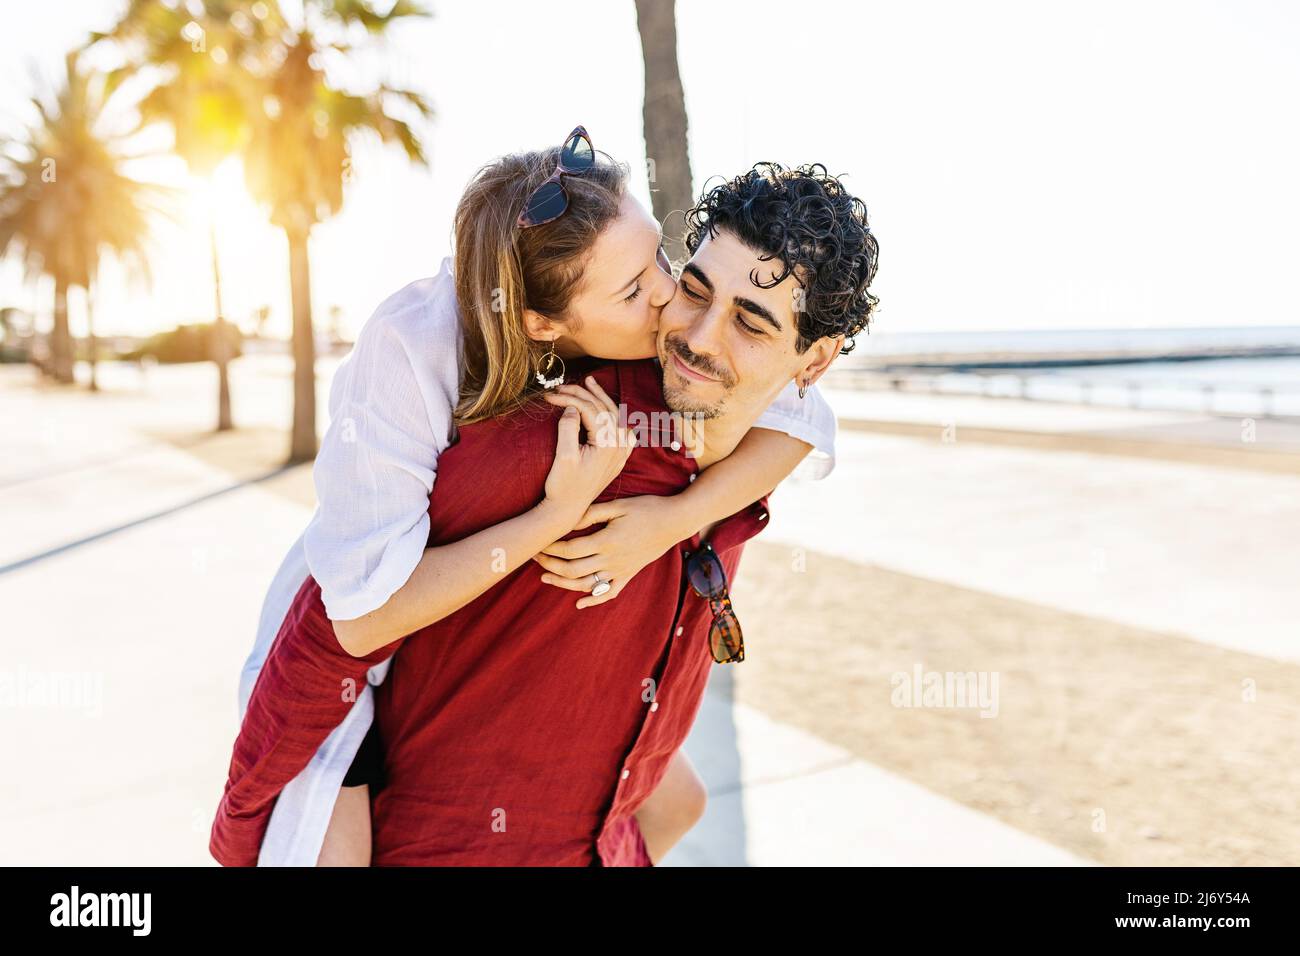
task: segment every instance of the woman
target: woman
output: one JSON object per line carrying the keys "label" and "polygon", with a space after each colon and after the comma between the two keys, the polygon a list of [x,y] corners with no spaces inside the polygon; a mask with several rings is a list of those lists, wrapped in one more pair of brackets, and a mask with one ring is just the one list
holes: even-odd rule
{"label": "woman", "polygon": [[[653,356],[658,314],[676,290],[656,223],[627,192],[627,168],[598,158],[580,127],[558,148],[506,156],[479,171],[457,206],[454,235],[455,268],[445,259],[438,277],[411,284],[384,302],[363,327],[353,352],[339,369],[331,390],[331,421],[313,472],[320,506],[286,557],[265,600],[257,641],[241,679],[241,711],[298,587],[309,574],[320,584],[325,610],[344,649],[359,657],[458,610],[535,554],[548,583],[585,592],[579,608],[614,600],[637,571],[705,525],[731,514],[774,488],[815,447],[819,477],[833,466],[834,417],[814,388],[802,401],[788,388],[732,454],[677,497],[631,498],[588,507],[621,468],[629,449],[582,448],[582,455],[557,455],[542,504],[483,533],[502,549],[503,563],[490,568],[465,559],[479,538],[427,549],[429,500],[439,455],[453,441],[454,427],[509,412],[558,382],[565,358],[637,359]],[[261,864],[368,865],[370,855],[369,792],[382,783],[380,745],[371,732],[373,700],[368,686],[308,767],[282,789],[262,843]],[[663,781],[637,814],[652,860],[658,860],[703,813],[704,788],[685,754],[678,752]],[[547,393],[548,401],[573,407],[591,433],[608,397],[565,384]],[[581,556],[557,542],[572,530],[605,522],[606,526],[583,539]],[[389,661],[370,669],[370,684],[383,682]]]}

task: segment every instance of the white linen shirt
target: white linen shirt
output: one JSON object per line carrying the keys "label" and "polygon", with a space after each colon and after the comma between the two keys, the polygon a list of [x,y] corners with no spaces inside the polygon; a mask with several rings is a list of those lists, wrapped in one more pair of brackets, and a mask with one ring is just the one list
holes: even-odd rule
{"label": "white linen shirt", "polygon": [[[349,620],[379,608],[408,580],[426,548],[429,530],[428,508],[439,456],[451,443],[453,410],[458,400],[462,342],[450,256],[435,277],[413,281],[381,303],[362,328],[352,351],[338,367],[330,392],[330,422],[312,471],[319,504],[309,524],[287,553],[265,597],[254,646],[240,675],[239,702],[241,722],[262,666],[299,587],[309,574],[318,581],[329,618]],[[259,866],[315,866],[343,780],[374,717],[373,686],[384,681],[390,659],[368,670],[368,681],[342,723],[329,736],[306,767],[279,793],[259,855]],[[822,478],[834,468],[835,415],[814,384],[801,401],[792,381],[754,425],[791,434],[814,447],[798,468],[812,478]]]}

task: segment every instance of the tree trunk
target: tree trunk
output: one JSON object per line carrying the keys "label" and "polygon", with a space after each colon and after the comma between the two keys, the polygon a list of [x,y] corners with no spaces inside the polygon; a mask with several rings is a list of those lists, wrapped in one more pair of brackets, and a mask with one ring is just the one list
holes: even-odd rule
{"label": "tree trunk", "polygon": [[647,159],[647,170],[654,214],[664,230],[665,248],[674,264],[683,264],[687,257],[684,241],[684,213],[694,202],[688,147],[688,128],[683,89],[678,66],[675,21],[675,0],[636,0],[638,28],[642,46],[645,76],[643,119]]}
{"label": "tree trunk", "polygon": [[213,330],[213,356],[218,368],[219,390],[217,431],[231,430],[233,427],[229,381],[230,342],[229,333],[222,306],[220,273],[216,239],[215,218],[210,210],[209,227],[215,301],[215,320]]}
{"label": "tree trunk", "polygon": [[68,284],[61,278],[56,276],[53,327],[51,337],[52,374],[57,382],[70,383],[74,381],[72,345],[68,319]]}
{"label": "tree trunk", "polygon": [[93,288],[93,280],[87,284],[85,291],[86,299],[87,333],[87,343],[89,367],[89,390],[98,392],[97,375],[97,342],[94,329],[93,314],[94,309]]}
{"label": "tree trunk", "polygon": [[291,278],[292,322],[292,352],[294,360],[294,396],[293,419],[289,463],[299,463],[313,460],[317,451],[314,360],[315,356],[311,309],[307,229],[285,229],[288,240]]}

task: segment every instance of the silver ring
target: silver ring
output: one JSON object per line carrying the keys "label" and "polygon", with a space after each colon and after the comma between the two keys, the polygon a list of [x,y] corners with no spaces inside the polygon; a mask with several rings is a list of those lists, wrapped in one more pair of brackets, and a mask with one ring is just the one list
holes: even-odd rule
{"label": "silver ring", "polygon": [[603,580],[600,576],[599,571],[593,575],[597,581],[590,592],[592,596],[600,596],[606,593],[610,590],[611,586],[610,582]]}

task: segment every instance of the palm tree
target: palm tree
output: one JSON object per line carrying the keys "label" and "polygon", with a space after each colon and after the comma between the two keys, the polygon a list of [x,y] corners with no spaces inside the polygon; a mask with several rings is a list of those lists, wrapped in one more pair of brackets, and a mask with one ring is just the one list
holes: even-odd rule
{"label": "palm tree", "polygon": [[[90,77],[78,69],[78,53],[67,54],[62,85],[55,95],[31,100],[39,119],[20,140],[7,142],[0,152],[0,253],[20,255],[28,278],[50,275],[54,282],[54,324],[51,337],[52,372],[58,382],[73,382],[73,347],[68,324],[68,289],[79,286],[86,290],[89,305],[100,254],[107,250],[147,277],[145,246],[151,214],[166,213],[164,201],[169,192],[162,187],[137,181],[123,172],[123,163],[133,158],[121,149],[126,136],[109,131],[107,115],[111,93],[102,77]],[[95,385],[94,327],[90,329],[91,383]]]}
{"label": "palm tree", "polygon": [[689,157],[687,116],[677,57],[675,18],[675,0],[636,0],[638,29],[642,46],[645,77],[643,120],[653,212],[665,230],[665,248],[673,263],[683,263],[686,258],[683,231],[675,221],[693,204],[693,188]]}
{"label": "palm tree", "polygon": [[348,38],[359,31],[369,38],[381,35],[397,18],[427,14],[406,0],[399,0],[384,14],[377,13],[366,0],[305,0],[302,19],[294,32],[282,34],[269,59],[274,65],[266,78],[265,97],[245,157],[245,172],[251,193],[270,208],[272,223],[283,230],[288,244],[293,321],[294,411],[289,462],[308,461],[316,455],[315,374],[308,243],[312,227],[341,209],[345,181],[351,176],[350,141],[356,133],[376,133],[383,143],[397,143],[414,164],[427,164],[423,146],[410,124],[389,112],[392,107],[408,108],[426,120],[432,117],[432,108],[419,93],[379,83],[362,92],[344,91],[331,82],[325,69],[357,49]]}
{"label": "palm tree", "polygon": [[138,104],[143,124],[164,123],[173,131],[173,148],[208,194],[209,241],[215,305],[213,359],[218,369],[218,431],[233,429],[229,380],[232,332],[223,313],[212,176],[216,167],[247,145],[251,127],[249,115],[258,93],[255,66],[273,34],[285,27],[277,12],[266,5],[229,0],[208,0],[201,20],[194,20],[186,6],[169,7],[152,0],[131,0],[121,19],[109,32],[91,34],[87,47],[109,41],[119,46],[127,59],[125,65],[109,73],[111,86],[144,72],[153,84]]}
{"label": "palm tree", "polygon": [[[409,0],[398,0],[380,14],[369,0],[302,0],[300,17],[287,19],[276,0],[208,0],[199,7],[180,4],[175,11],[147,0],[133,0],[115,32],[124,38],[152,35],[157,38],[133,53],[136,67],[163,66],[179,71],[149,107],[169,116],[177,130],[177,149],[189,154],[186,141],[208,146],[206,114],[215,113],[234,135],[226,142],[242,153],[249,192],[269,208],[271,221],[284,231],[288,243],[293,321],[294,409],[289,462],[309,461],[316,453],[315,375],[308,242],[312,226],[340,211],[350,168],[350,141],[357,132],[375,132],[383,142],[399,144],[414,163],[426,163],[420,140],[408,122],[390,113],[391,108],[408,109],[427,121],[433,110],[420,94],[381,83],[343,91],[328,74],[366,41],[381,37],[395,20],[428,14]],[[189,62],[198,52],[211,61],[200,67]]]}

